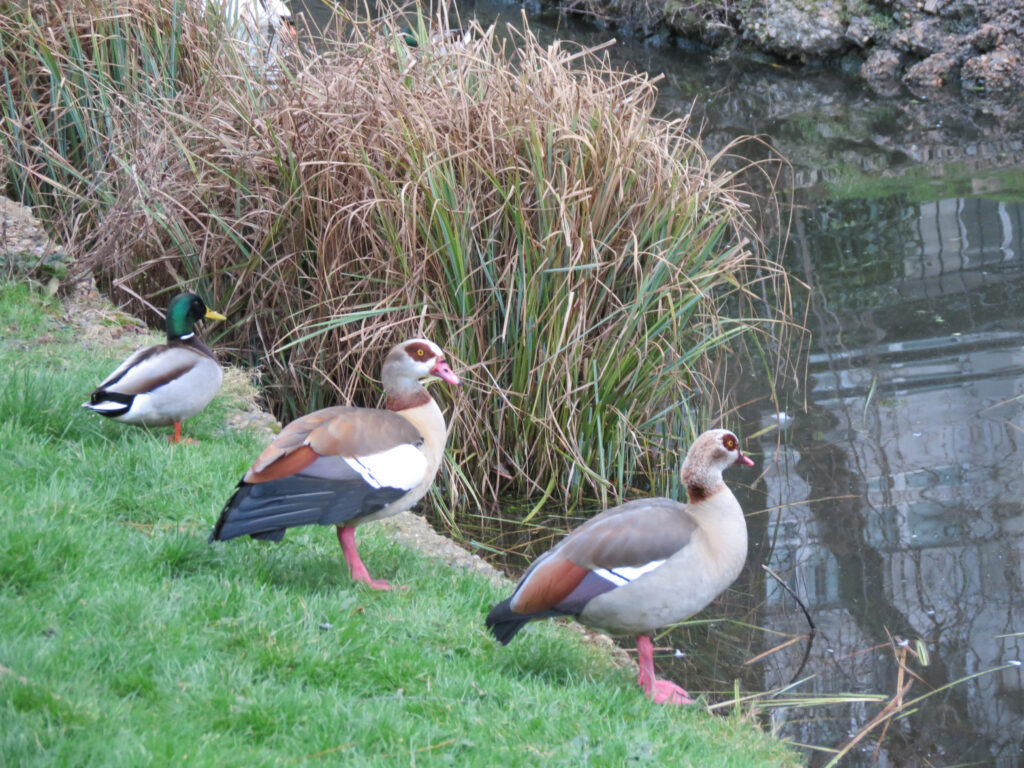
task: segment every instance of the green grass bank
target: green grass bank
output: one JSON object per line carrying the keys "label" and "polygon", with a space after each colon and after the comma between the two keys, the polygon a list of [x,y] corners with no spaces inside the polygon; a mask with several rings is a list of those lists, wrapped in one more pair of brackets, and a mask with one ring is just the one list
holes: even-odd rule
{"label": "green grass bank", "polygon": [[364,556],[377,572],[409,588],[384,594],[357,588],[349,581],[331,530],[291,531],[281,546],[248,541],[208,545],[208,532],[227,494],[263,443],[254,433],[226,431],[223,420],[241,406],[240,395],[224,392],[186,427],[199,444],[171,447],[161,435],[107,421],[78,407],[91,389],[130,349],[159,339],[125,333],[119,341],[87,333],[64,314],[62,304],[23,285],[0,284],[0,589],[0,764],[7,766],[207,766],[334,765],[357,766],[797,766],[800,760],[785,745],[760,731],[746,710],[715,717],[702,708],[668,709],[651,705],[635,686],[633,669],[614,666],[605,653],[555,625],[534,626],[508,648],[499,648],[483,631],[482,616],[500,593],[495,585],[396,544],[378,526],[360,533]]}

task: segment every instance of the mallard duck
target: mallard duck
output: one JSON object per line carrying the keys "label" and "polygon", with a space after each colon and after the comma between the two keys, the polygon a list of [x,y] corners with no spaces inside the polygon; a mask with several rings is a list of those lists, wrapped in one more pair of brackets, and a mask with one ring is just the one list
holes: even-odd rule
{"label": "mallard duck", "polygon": [[82,406],[118,422],[149,427],[174,426],[170,440],[175,443],[181,442],[181,422],[203,410],[218,392],[222,381],[222,371],[210,349],[195,333],[194,324],[202,319],[225,320],[224,316],[208,308],[199,296],[192,293],[184,293],[175,297],[169,305],[166,317],[167,343],[141,349],[133,353],[100,384]]}
{"label": "mallard duck", "polygon": [[322,409],[289,423],[256,460],[222,510],[209,541],[226,541],[243,535],[280,542],[287,528],[312,524],[333,525],[353,579],[375,589],[389,589],[388,581],[371,579],[355,545],[355,527],[409,509],[425,495],[439,469],[448,433],[441,410],[420,381],[434,375],[455,386],[460,383],[437,344],[422,338],[412,338],[392,348],[384,360],[381,379],[386,397],[386,409],[339,406]]}
{"label": "mallard duck", "polygon": [[740,450],[738,438],[730,431],[715,428],[700,435],[688,452],[680,473],[690,501],[685,505],[668,498],[639,499],[604,511],[571,532],[552,549],[538,558],[527,570],[511,597],[491,608],[485,623],[500,643],[507,644],[529,620],[555,616],[571,616],[588,626],[613,634],[636,635],[639,668],[638,685],[655,703],[692,704],[686,691],[674,683],[656,678],[653,665],[653,648],[649,635],[654,629],[680,622],[705,607],[734,581],[742,569],[747,555],[747,532],[742,508],[721,477],[724,469],[734,464],[754,465]]}

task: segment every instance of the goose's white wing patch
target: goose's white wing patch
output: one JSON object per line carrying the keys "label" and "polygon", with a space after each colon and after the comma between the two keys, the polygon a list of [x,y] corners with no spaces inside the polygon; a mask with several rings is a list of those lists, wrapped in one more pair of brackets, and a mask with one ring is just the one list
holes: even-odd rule
{"label": "goose's white wing patch", "polygon": [[619,587],[623,586],[654,570],[663,564],[666,560],[657,560],[645,564],[641,566],[631,567],[619,567],[612,569],[596,569],[592,572],[603,578]]}
{"label": "goose's white wing patch", "polygon": [[413,488],[423,480],[427,470],[427,459],[419,448],[411,444],[402,444],[391,449],[367,456],[344,458],[345,463],[358,473],[367,483],[375,488],[387,487],[408,490]]}

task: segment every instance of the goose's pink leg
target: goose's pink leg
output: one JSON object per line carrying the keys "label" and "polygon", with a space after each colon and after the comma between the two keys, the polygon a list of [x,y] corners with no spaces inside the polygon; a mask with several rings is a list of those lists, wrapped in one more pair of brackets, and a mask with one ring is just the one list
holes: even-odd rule
{"label": "goose's pink leg", "polygon": [[636,640],[638,655],[638,664],[639,668],[638,683],[645,693],[654,703],[679,705],[692,704],[693,701],[685,690],[670,681],[656,679],[653,664],[653,646],[649,637],[645,635],[637,635]]}
{"label": "goose's pink leg", "polygon": [[385,590],[392,588],[386,580],[375,580],[371,579],[365,566],[360,559],[355,542],[355,526],[337,526],[337,533],[339,542],[342,548],[345,559],[350,568],[351,576],[354,581],[365,583],[372,589]]}

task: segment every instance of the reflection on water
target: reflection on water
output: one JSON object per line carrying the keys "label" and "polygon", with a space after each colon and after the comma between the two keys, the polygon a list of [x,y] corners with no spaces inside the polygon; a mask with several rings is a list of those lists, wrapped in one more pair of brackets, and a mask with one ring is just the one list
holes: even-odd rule
{"label": "reflection on water", "polygon": [[[701,618],[742,617],[744,624],[720,622],[684,628],[670,642],[690,654],[683,662],[662,663],[697,690],[731,691],[734,677],[748,690],[766,690],[786,685],[799,668],[804,648],[797,643],[752,666],[741,662],[808,628],[793,600],[758,567],[767,563],[801,594],[820,630],[796,693],[895,693],[899,680],[890,638],[926,643],[930,664],[917,665],[907,699],[939,690],[889,726],[876,758],[882,766],[1024,765],[1024,672],[1018,662],[1024,660],[1024,172],[1021,111],[943,99],[879,99],[839,75],[714,63],[677,52],[623,45],[612,53],[618,62],[666,75],[660,86],[665,113],[692,114],[712,152],[742,134],[757,133],[794,162],[793,176],[799,199],[786,260],[789,268],[812,287],[809,322],[813,336],[806,385],[795,391],[781,430],[762,435],[764,477],[742,497],[750,523],[752,549],[744,580]],[[781,736],[805,744],[839,747],[881,710],[882,702],[771,710],[771,724]],[[543,41],[562,36],[595,45],[610,35],[585,25],[532,17],[531,24]],[[488,0],[463,5],[463,17],[517,21],[520,7]],[[871,765],[880,728],[843,765]],[[747,435],[780,421],[776,413],[748,413]],[[821,765],[829,755],[809,751],[808,764]],[[307,13],[323,17],[325,5],[308,5]],[[702,651],[694,641],[711,636],[712,648]],[[734,489],[748,480],[730,476]]]}
{"label": "reflection on water", "polygon": [[[790,267],[811,284],[814,341],[809,361],[808,405],[788,422],[781,445],[766,439],[766,505],[778,508],[779,534],[767,561],[806,599],[822,635],[804,672],[817,675],[802,688],[816,692],[853,691],[894,693],[898,684],[889,638],[924,639],[931,657],[929,667],[911,666],[924,678],[910,689],[910,698],[970,675],[1010,664],[922,701],[919,713],[892,724],[880,754],[891,765],[1024,765],[1024,671],[1012,662],[1024,659],[1024,397],[1024,206],[1015,202],[961,198],[913,205],[899,199],[822,204],[804,210],[791,246]],[[879,710],[879,704],[822,707],[811,717],[795,709],[774,715],[784,734],[806,744],[837,744]],[[807,629],[788,596],[768,582],[763,622],[771,629],[799,633]],[[790,667],[799,661],[799,648],[767,668],[767,686],[785,685]],[[862,756],[867,764],[875,746],[869,738]]]}

